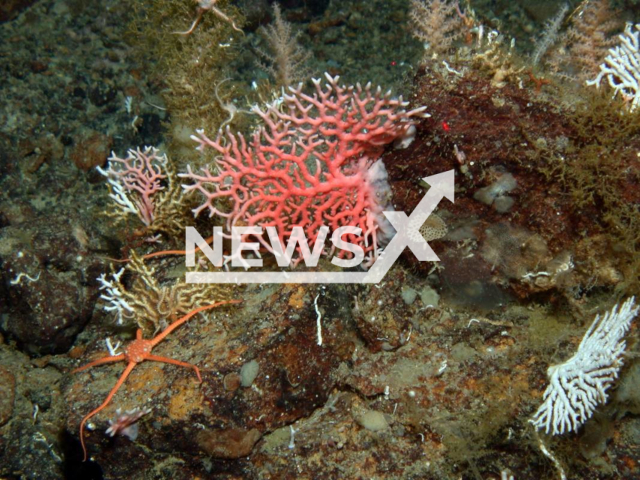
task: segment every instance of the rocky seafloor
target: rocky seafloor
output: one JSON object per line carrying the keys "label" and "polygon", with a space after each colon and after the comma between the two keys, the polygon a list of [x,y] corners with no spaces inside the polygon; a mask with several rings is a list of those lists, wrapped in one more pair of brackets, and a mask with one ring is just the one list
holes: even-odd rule
{"label": "rocky seafloor", "polygon": [[[125,2],[41,0],[29,6],[18,1],[0,25],[0,470],[1,478],[262,479],[299,478],[558,479],[558,470],[541,450],[540,436],[571,478],[637,479],[640,437],[637,347],[637,325],[628,333],[625,364],[607,402],[578,432],[549,437],[537,433],[528,421],[542,400],[547,368],[572,356],[593,318],[637,290],[637,247],[627,243],[640,199],[639,168],[640,130],[634,122],[621,129],[619,116],[600,98],[588,100],[585,114],[574,100],[584,92],[564,87],[559,80],[538,84],[534,73],[501,85],[483,68],[469,68],[461,79],[436,62],[419,66],[423,47],[407,34],[407,2],[283,2],[285,16],[303,32],[301,43],[313,51],[312,70],[340,74],[346,82],[371,81],[403,92],[413,105],[426,105],[431,117],[418,123],[415,141],[406,150],[388,149],[384,155],[396,209],[411,212],[426,190],[419,179],[451,169],[456,170],[456,203],[443,200],[437,210],[449,233],[431,244],[442,262],[421,264],[407,251],[379,285],[248,285],[227,291],[228,298],[243,301],[196,316],[161,343],[153,353],[198,365],[203,381],[199,383],[193,371],[152,361],[137,366],[108,406],[91,420],[84,434],[90,461],[84,462],[78,431],[81,419],[104,400],[125,367],[122,363],[72,374],[71,370],[105,354],[105,339],[131,340],[134,329],[120,326],[104,308],[98,279],[132,248],[149,251],[130,230],[116,226],[103,214],[110,202],[104,178],[96,171],[112,150],[166,143],[173,119],[162,103],[166,85],[141,60],[129,38],[132,12]],[[526,2],[478,2],[477,12],[494,25],[511,20],[514,35],[532,31],[546,16],[535,17]],[[261,13],[253,13],[236,62],[244,84],[265,74],[249,67]],[[149,409],[136,423],[137,435],[104,435],[119,412]],[[159,277],[168,282],[180,271],[180,258],[163,258],[150,261]],[[323,345],[317,343],[318,321],[322,327]],[[615,157],[615,164],[593,159]],[[615,201],[597,195],[604,189]]]}

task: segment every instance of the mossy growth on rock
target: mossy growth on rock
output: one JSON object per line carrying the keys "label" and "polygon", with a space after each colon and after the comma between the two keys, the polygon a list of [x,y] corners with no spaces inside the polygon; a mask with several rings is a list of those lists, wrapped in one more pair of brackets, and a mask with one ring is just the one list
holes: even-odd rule
{"label": "mossy growth on rock", "polygon": [[[243,33],[233,28],[233,24],[240,29],[245,19],[240,11],[227,0],[221,0],[214,6],[230,18],[231,22],[225,21],[211,11],[200,11],[193,0],[143,0],[131,3],[135,14],[129,28],[129,40],[144,63],[152,66],[166,106],[175,125],[173,131],[177,128],[202,128],[215,132],[230,116],[224,105],[231,100],[225,97],[223,90],[228,92],[230,87],[226,84],[222,90],[216,87],[231,76],[230,62],[240,53],[239,43],[243,37]],[[200,19],[192,32],[187,33],[199,17]]]}
{"label": "mossy growth on rock", "polygon": [[584,91],[584,101],[577,105],[573,114],[568,116],[569,124],[574,133],[571,138],[571,145],[565,156],[549,150],[541,155],[547,159],[541,167],[541,171],[560,180],[578,210],[591,212],[593,220],[608,238],[611,256],[617,259],[617,268],[624,274],[624,281],[618,285],[618,290],[633,293],[640,291],[639,275],[640,267],[640,112],[630,112],[622,100],[611,99],[609,92],[603,93],[589,89]]}

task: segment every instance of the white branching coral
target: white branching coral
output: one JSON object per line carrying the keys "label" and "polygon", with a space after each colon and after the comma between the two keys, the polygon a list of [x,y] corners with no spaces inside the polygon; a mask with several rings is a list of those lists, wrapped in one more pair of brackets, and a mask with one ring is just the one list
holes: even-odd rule
{"label": "white branching coral", "polygon": [[127,302],[123,289],[121,288],[120,279],[125,270],[124,267],[117,272],[112,274],[113,280],[107,280],[106,274],[102,274],[97,280],[101,283],[100,290],[106,291],[99,297],[107,303],[103,307],[104,310],[108,312],[116,312],[117,316],[117,322],[119,325],[123,324],[123,318],[130,317],[134,310],[131,305]]}
{"label": "white branching coral", "polygon": [[635,303],[633,296],[621,305],[616,305],[602,317],[598,314],[581,342],[575,355],[565,362],[548,368],[547,372],[550,382],[543,396],[543,403],[529,421],[538,429],[544,429],[546,433],[559,434],[574,431],[592,415],[598,405],[606,403],[607,397],[606,391],[618,376],[618,372],[623,363],[622,358],[626,345],[622,339],[639,310]]}
{"label": "white branching coral", "polygon": [[629,101],[629,110],[632,111],[637,107],[640,102],[640,24],[632,25],[631,23],[627,23],[624,33],[619,36],[620,44],[613,48],[609,49],[609,53],[605,58],[604,62],[600,66],[600,71],[594,80],[586,81],[587,85],[595,85],[599,87],[602,80],[605,76],[609,84],[614,90],[614,96],[620,93],[625,101]]}
{"label": "white branching coral", "polygon": [[[191,283],[181,280],[172,282],[156,273],[156,269],[146,262],[144,257],[138,256],[135,251],[131,251],[126,266],[108,276],[104,273],[97,279],[100,284],[102,308],[105,312],[116,314],[117,325],[131,325],[135,323],[146,335],[154,335],[163,330],[180,317],[196,308],[213,303],[218,298],[228,298],[230,294],[230,286],[215,284],[206,285]],[[111,354],[115,355],[116,348],[108,341],[107,346]]]}

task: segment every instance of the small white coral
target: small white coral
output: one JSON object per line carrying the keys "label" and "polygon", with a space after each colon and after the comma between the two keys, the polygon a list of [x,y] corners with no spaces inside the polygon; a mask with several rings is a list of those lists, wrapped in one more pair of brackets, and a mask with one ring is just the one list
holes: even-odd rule
{"label": "small white coral", "polygon": [[544,393],[542,404],[529,421],[536,427],[554,435],[574,431],[592,415],[598,405],[606,402],[607,396],[606,391],[618,376],[618,371],[623,364],[622,357],[626,344],[622,339],[639,310],[632,296],[621,305],[617,305],[603,317],[597,316],[582,340],[575,355],[565,362],[548,368],[547,373],[550,383]]}
{"label": "small white coral", "polygon": [[125,296],[121,289],[120,278],[126,269],[122,268],[116,273],[112,274],[113,280],[111,281],[107,280],[106,274],[103,274],[97,279],[101,285],[98,289],[106,291],[99,297],[104,300],[105,300],[106,304],[103,308],[105,311],[110,312],[115,311],[117,314],[117,322],[119,325],[123,324],[123,318],[131,315],[134,311],[131,305],[126,301]]}
{"label": "small white coral", "polygon": [[602,79],[606,77],[610,85],[614,90],[614,96],[619,93],[622,95],[625,100],[630,102],[630,111],[634,110],[640,102],[640,24],[636,24],[634,29],[634,25],[627,23],[624,33],[619,36],[621,44],[609,50],[609,55],[605,56],[605,61],[600,66],[600,72],[594,80],[586,81],[587,85],[596,85],[598,88]]}

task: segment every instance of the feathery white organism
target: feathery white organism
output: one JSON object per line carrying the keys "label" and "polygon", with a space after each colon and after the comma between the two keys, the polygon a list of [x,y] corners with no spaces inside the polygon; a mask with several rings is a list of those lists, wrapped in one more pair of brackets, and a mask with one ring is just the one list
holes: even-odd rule
{"label": "feathery white organism", "polygon": [[556,14],[546,22],[541,36],[536,43],[536,47],[532,56],[532,61],[533,65],[537,65],[541,59],[549,49],[556,41],[564,19],[569,9],[569,4],[567,3],[561,6]]}
{"label": "feathery white organism", "polygon": [[102,307],[105,311],[110,312],[115,311],[117,314],[117,323],[122,326],[123,322],[123,318],[130,315],[134,311],[130,304],[126,300],[124,295],[119,287],[120,283],[120,279],[125,270],[123,267],[116,273],[112,273],[113,280],[111,281],[107,280],[106,273],[97,278],[101,285],[98,289],[106,291],[99,297],[105,301],[106,305]]}
{"label": "feathery white organism", "polygon": [[622,339],[628,330],[633,319],[640,309],[636,306],[633,296],[621,305],[616,305],[602,317],[598,314],[581,342],[575,355],[565,362],[548,368],[547,372],[550,382],[543,396],[543,403],[529,421],[538,429],[544,429],[546,433],[559,434],[574,431],[592,415],[599,404],[604,404],[607,399],[606,391],[618,376],[618,372],[623,364],[622,358],[626,345]]}
{"label": "feathery white organism", "polygon": [[614,98],[619,92],[626,101],[630,102],[629,110],[632,111],[637,107],[640,102],[640,43],[639,39],[640,31],[640,24],[635,24],[627,23],[624,33],[619,36],[620,44],[613,48],[609,49],[609,53],[605,58],[604,62],[600,66],[600,71],[595,79],[585,83],[588,85],[596,85],[598,88],[602,79],[606,76],[609,84],[614,90]]}

